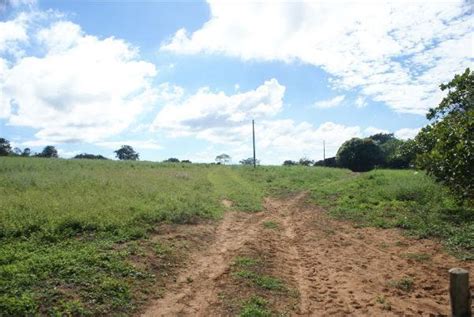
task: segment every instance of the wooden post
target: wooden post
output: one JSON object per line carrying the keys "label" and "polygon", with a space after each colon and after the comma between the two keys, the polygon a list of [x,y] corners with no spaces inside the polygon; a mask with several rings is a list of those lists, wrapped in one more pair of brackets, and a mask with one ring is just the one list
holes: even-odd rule
{"label": "wooden post", "polygon": [[467,270],[460,268],[453,268],[449,270],[450,278],[450,294],[452,317],[472,317],[471,304],[471,295],[469,285],[469,273]]}

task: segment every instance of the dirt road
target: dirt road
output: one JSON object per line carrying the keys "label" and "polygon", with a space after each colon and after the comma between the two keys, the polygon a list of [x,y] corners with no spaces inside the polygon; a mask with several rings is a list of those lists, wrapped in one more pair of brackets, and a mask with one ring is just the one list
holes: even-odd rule
{"label": "dirt road", "polygon": [[[434,316],[449,315],[449,307],[447,269],[460,265],[474,272],[473,264],[460,262],[445,253],[437,243],[429,240],[415,240],[402,236],[399,231],[370,228],[356,228],[353,224],[334,220],[322,210],[306,203],[306,194],[302,193],[285,199],[266,199],[264,211],[258,213],[228,212],[218,225],[208,225],[209,239],[203,242],[204,246],[191,254],[187,263],[178,273],[176,282],[167,283],[163,297],[151,303],[143,316],[238,316],[244,302],[253,296],[265,298],[269,311],[276,314],[295,316]],[[235,261],[240,258],[258,259],[255,276],[250,274],[251,280],[236,271]],[[283,286],[274,289],[260,282],[257,273],[281,282]]]}

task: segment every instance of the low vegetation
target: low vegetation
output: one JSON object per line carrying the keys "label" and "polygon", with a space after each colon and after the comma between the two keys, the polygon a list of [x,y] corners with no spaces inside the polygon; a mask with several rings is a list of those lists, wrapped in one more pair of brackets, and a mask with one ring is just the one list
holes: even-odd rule
{"label": "low vegetation", "polygon": [[[233,202],[231,209],[251,212],[261,210],[264,195],[286,195],[296,192],[307,191],[311,200],[324,207],[335,217],[351,220],[360,225],[401,228],[418,237],[432,237],[441,239],[449,249],[466,259],[473,258],[474,242],[474,213],[472,209],[458,206],[448,191],[422,172],[386,170],[376,170],[361,175],[348,170],[317,167],[258,167],[233,166],[98,160],[70,160],[14,157],[1,157],[0,162],[0,280],[0,316],[29,315],[81,315],[128,314],[136,310],[145,299],[154,295],[150,290],[158,275],[167,274],[168,264],[176,262],[176,247],[152,240],[160,223],[193,224],[205,219],[218,219],[226,209],[221,202],[226,199]],[[285,287],[282,281],[254,270],[257,259],[236,259],[236,278],[244,280],[265,291],[280,292]],[[266,309],[263,302],[248,299],[241,313],[261,310],[264,317]],[[137,265],[135,259],[151,256],[156,262],[154,268]],[[267,223],[266,228],[278,227],[277,223]]]}

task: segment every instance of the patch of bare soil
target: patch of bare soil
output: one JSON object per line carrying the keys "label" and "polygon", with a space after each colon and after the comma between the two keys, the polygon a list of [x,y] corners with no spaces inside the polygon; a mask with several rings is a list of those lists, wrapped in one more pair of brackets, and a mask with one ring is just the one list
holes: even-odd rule
{"label": "patch of bare soil", "polygon": [[[305,193],[282,199],[266,199],[265,211],[258,213],[228,212],[220,223],[211,230],[207,227],[207,234],[199,250],[192,251],[186,266],[178,272],[176,282],[172,281],[165,286],[163,297],[152,302],[143,316],[234,316],[238,314],[243,301],[254,295],[266,298],[271,311],[294,316],[449,316],[448,269],[452,267],[464,267],[474,273],[473,263],[459,261],[444,252],[439,244],[430,240],[417,240],[402,236],[398,230],[354,227],[351,223],[333,220],[323,210],[306,203]],[[233,263],[238,255],[261,260],[259,273],[277,278],[284,283],[286,291],[266,290],[235,277]]]}

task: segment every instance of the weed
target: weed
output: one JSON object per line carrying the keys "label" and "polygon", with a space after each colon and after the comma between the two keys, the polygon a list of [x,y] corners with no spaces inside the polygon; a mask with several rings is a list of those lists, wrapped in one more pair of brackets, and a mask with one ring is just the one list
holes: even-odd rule
{"label": "weed", "polygon": [[282,281],[274,277],[259,274],[255,272],[247,270],[240,270],[235,273],[235,275],[242,278],[247,279],[251,281],[256,285],[264,289],[271,290],[283,290],[285,289],[284,285]]}
{"label": "weed", "polygon": [[398,280],[393,280],[388,283],[389,285],[390,286],[399,289],[403,291],[408,292],[412,291],[414,286],[414,282],[412,278],[408,277],[404,277]]}
{"label": "weed", "polygon": [[238,315],[241,317],[268,317],[272,315],[270,311],[268,310],[267,305],[267,301],[263,298],[256,296],[254,296],[250,298],[250,299],[243,303],[240,314]]}
{"label": "weed", "polygon": [[278,223],[277,223],[273,221],[265,221],[264,223],[263,221],[263,226],[268,229],[277,229],[279,227]]}

